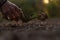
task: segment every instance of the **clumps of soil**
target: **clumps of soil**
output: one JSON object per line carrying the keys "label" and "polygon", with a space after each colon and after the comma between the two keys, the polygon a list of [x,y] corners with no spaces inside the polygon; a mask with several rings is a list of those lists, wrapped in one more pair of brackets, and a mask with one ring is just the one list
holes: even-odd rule
{"label": "clumps of soil", "polygon": [[3,40],[1,39],[6,40],[60,40],[60,25],[59,25],[55,23],[57,21],[50,20],[42,22],[40,20],[34,19],[36,20],[32,20],[28,22],[23,24],[22,26],[18,25],[13,24],[15,25],[13,25],[8,23],[5,27],[5,24],[0,26],[0,39]]}

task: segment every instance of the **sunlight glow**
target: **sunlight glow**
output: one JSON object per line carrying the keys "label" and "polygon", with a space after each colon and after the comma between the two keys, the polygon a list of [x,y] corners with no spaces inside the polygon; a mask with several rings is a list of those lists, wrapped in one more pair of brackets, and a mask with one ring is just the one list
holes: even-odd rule
{"label": "sunlight glow", "polygon": [[43,0],[44,3],[47,4],[49,3],[49,0]]}

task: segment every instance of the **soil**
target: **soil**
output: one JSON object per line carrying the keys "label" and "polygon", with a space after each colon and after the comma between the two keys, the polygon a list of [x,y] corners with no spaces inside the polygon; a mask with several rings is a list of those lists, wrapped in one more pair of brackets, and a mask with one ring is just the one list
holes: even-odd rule
{"label": "soil", "polygon": [[0,40],[60,40],[60,19],[58,18],[52,18],[50,19],[49,19],[45,21],[41,21],[37,19],[34,19],[26,23],[22,23],[24,24],[22,26],[18,25],[13,24],[15,23],[10,24],[10,22],[4,22],[0,23]]}

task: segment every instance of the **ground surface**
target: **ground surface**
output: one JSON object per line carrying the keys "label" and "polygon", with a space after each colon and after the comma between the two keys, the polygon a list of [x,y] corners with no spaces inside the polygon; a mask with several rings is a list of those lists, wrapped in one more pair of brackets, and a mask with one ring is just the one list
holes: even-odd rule
{"label": "ground surface", "polygon": [[[20,25],[17,26],[9,24],[9,26],[8,23],[10,22],[5,22],[5,24],[1,23],[0,26],[0,40],[60,40],[60,18],[54,18],[50,19],[46,20],[48,21],[41,22],[41,21],[36,19],[32,20],[27,23],[24,23],[23,26],[18,26]],[[6,23],[7,25],[5,25]]]}

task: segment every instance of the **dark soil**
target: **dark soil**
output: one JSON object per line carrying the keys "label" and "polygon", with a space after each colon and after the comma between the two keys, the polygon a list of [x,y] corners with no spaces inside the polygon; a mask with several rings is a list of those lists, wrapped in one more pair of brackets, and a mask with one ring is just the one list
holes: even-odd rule
{"label": "dark soil", "polygon": [[54,19],[49,19],[46,21],[41,22],[40,20],[35,19],[23,24],[23,26],[17,25],[17,26],[14,24],[10,24],[9,22],[5,22],[5,25],[4,23],[0,23],[0,40],[60,40],[60,19],[58,18],[52,18]]}

